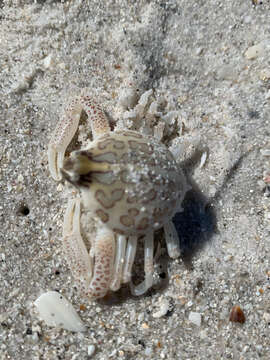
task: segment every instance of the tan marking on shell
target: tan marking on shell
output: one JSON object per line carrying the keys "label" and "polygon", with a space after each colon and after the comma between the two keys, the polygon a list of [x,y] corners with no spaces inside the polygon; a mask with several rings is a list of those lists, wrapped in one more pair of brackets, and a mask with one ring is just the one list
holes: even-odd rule
{"label": "tan marking on shell", "polygon": [[149,225],[149,221],[148,217],[145,217],[141,219],[137,227],[137,230],[145,230]]}
{"label": "tan marking on shell", "polygon": [[117,201],[119,201],[123,198],[124,194],[124,190],[122,189],[115,189],[112,191],[111,192],[111,197],[108,197],[105,193],[104,191],[99,189],[99,190],[96,191],[95,196],[96,200],[104,207],[107,209],[109,209],[113,207]]}
{"label": "tan marking on shell", "polygon": [[126,203],[132,204],[138,202],[138,200],[136,196],[135,195],[132,195],[128,196],[126,200],[128,202]]}
{"label": "tan marking on shell", "polygon": [[96,212],[97,216],[100,218],[103,223],[104,223],[108,222],[109,218],[109,215],[102,210],[103,209],[98,209]]}
{"label": "tan marking on shell", "polygon": [[111,139],[109,138],[106,139],[102,141],[99,141],[98,144],[98,149],[102,150],[106,149],[107,146],[111,143]]}
{"label": "tan marking on shell", "polygon": [[130,157],[129,153],[126,153],[126,152],[122,155],[121,160],[123,163],[128,163],[128,162],[130,158]]}
{"label": "tan marking on shell", "polygon": [[122,224],[127,227],[135,226],[134,225],[134,220],[131,216],[127,215],[122,215],[124,216],[120,216],[120,220],[121,224]]}
{"label": "tan marking on shell", "polygon": [[123,183],[127,184],[131,184],[133,183],[130,178],[130,174],[128,170],[122,170],[120,173],[120,178]]}
{"label": "tan marking on shell", "polygon": [[139,210],[135,208],[132,208],[128,209],[128,214],[133,217],[135,217],[139,214]]}
{"label": "tan marking on shell", "polygon": [[129,140],[128,142],[131,149],[134,150],[141,151],[150,155],[151,153],[152,155],[153,150],[152,146],[148,145],[147,143],[135,141],[136,140]]}
{"label": "tan marking on shell", "polygon": [[111,164],[113,164],[117,162],[118,158],[116,153],[112,152],[106,152],[101,154],[93,156],[92,159],[93,161],[100,162],[107,162]]}
{"label": "tan marking on shell", "polygon": [[103,184],[109,185],[113,184],[117,180],[116,177],[112,171],[107,171],[109,172],[102,172],[100,173],[96,172],[92,172],[91,175],[91,180]]}
{"label": "tan marking on shell", "polygon": [[116,131],[116,133],[127,137],[131,137],[139,139],[143,138],[143,136],[139,133],[131,131],[124,130],[126,131]]}
{"label": "tan marking on shell", "polygon": [[116,141],[115,141],[113,145],[114,148],[119,150],[120,149],[124,149],[125,147],[125,143],[122,141],[118,141],[120,140]]}
{"label": "tan marking on shell", "polygon": [[150,191],[144,195],[144,198],[142,202],[143,204],[147,204],[152,201],[156,198],[157,193],[154,189],[150,189],[152,190],[148,190]]}
{"label": "tan marking on shell", "polygon": [[107,137],[107,139],[98,143],[98,148],[101,150],[103,150],[112,145],[114,149],[123,149],[125,147],[125,143],[122,141],[113,139],[113,138],[108,139]]}
{"label": "tan marking on shell", "polygon": [[113,199],[108,198],[103,190],[97,190],[95,194],[95,197],[98,202],[104,207],[107,209],[112,208],[114,204],[115,203],[111,200]]}
{"label": "tan marking on shell", "polygon": [[111,192],[112,198],[112,199],[114,202],[114,203],[121,200],[123,198],[124,194],[124,190],[120,188],[121,189],[115,189]]}

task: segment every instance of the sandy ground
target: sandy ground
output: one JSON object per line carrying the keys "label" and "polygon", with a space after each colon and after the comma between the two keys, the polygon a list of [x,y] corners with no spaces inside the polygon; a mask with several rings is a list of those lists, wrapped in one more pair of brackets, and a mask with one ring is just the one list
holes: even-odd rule
{"label": "sandy ground", "polygon": [[[270,198],[269,114],[270,110],[270,4],[268,0],[210,1],[195,0],[141,1],[101,1],[38,1],[0,0],[0,143],[1,215],[0,244],[0,359],[89,359],[92,344],[95,348],[94,359],[270,359],[270,264],[269,260]],[[80,296],[61,252],[61,228],[67,192],[49,177],[46,151],[49,139],[66,99],[86,87],[101,102],[113,126],[152,130],[159,125],[164,129],[162,141],[173,150],[179,149],[177,159],[181,163],[193,188],[184,202],[184,212],[174,218],[180,238],[183,254],[181,258],[171,261],[164,252],[156,267],[157,285],[143,297],[133,298],[126,286],[103,302],[90,302]],[[72,303],[89,329],[84,333],[75,333],[47,326],[34,312],[33,301],[47,290],[60,290]],[[127,111],[136,105],[136,97],[130,98],[125,94],[141,94],[153,89],[150,101],[158,105],[158,111],[151,115],[152,126],[147,127],[147,114],[135,123],[129,119]],[[229,322],[229,316],[233,305],[240,305],[247,319],[244,324]],[[202,319],[199,324],[189,320],[193,312]],[[162,233],[157,235],[156,242],[164,246]]]}

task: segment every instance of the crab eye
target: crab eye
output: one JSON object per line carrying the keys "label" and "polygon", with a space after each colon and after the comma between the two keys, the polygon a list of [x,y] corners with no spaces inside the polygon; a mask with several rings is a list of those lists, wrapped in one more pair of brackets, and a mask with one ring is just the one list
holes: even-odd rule
{"label": "crab eye", "polygon": [[78,187],[89,187],[93,180],[93,174],[101,174],[110,172],[110,165],[106,162],[100,162],[93,160],[91,151],[87,151],[83,150],[84,151],[76,151],[71,154],[70,158],[65,161],[63,169],[60,170],[64,178],[75,186]]}
{"label": "crab eye", "polygon": [[83,182],[80,175],[72,171],[68,171],[64,168],[62,169],[60,169],[60,171],[62,175],[63,179],[64,179],[70,183],[77,188],[78,188],[81,186],[87,186],[89,185],[89,181],[88,184],[85,184],[85,182]]}

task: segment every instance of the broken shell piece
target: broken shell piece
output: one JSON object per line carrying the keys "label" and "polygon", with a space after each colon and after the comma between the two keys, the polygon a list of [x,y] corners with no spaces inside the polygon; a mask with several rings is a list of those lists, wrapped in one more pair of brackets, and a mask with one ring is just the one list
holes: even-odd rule
{"label": "broken shell piece", "polygon": [[86,328],[71,303],[59,293],[55,291],[49,291],[49,292],[42,294],[34,303],[39,313],[41,319],[45,321],[48,326],[59,327],[70,331],[81,332],[85,331]]}
{"label": "broken shell piece", "polygon": [[270,149],[261,149],[260,152],[262,156],[269,157],[270,155]]}
{"label": "broken shell piece", "polygon": [[236,305],[235,307],[234,305],[231,311],[229,320],[232,322],[238,322],[243,324],[245,321],[245,316],[242,309],[241,310],[240,306]]}
{"label": "broken shell piece", "polygon": [[168,313],[170,305],[168,300],[166,299],[162,299],[164,300],[160,301],[160,307],[158,311],[154,313],[153,312],[153,317],[155,318],[159,318],[166,315]]}
{"label": "broken shell piece", "polygon": [[263,43],[264,42],[257,44],[248,48],[244,54],[247,59],[252,60],[253,60],[262,55],[263,55],[264,51],[265,51],[265,47]]}
{"label": "broken shell piece", "polygon": [[200,163],[199,167],[201,168],[205,165],[207,157],[207,152],[204,152],[201,157]]}

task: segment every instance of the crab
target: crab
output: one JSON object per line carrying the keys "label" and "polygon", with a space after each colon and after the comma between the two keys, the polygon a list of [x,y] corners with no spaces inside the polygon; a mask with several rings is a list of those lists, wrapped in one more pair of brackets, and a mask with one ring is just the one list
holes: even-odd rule
{"label": "crab", "polygon": [[[69,200],[64,217],[62,245],[63,251],[75,281],[83,294],[92,299],[104,297],[109,290],[116,291],[125,283],[130,283],[132,295],[143,295],[153,284],[154,232],[163,227],[169,256],[174,259],[180,256],[179,239],[171,218],[181,209],[181,204],[188,188],[184,174],[171,153],[163,144],[153,137],[136,131],[126,130],[111,131],[107,117],[98,103],[89,95],[82,92],[69,103],[55,130],[48,147],[48,160],[50,173],[54,180],[59,181],[64,178],[78,189],[79,196]],[[91,128],[93,139],[87,148],[72,152],[69,158],[65,159],[65,151],[76,133],[82,112],[86,113]],[[138,238],[144,238],[144,266],[145,278],[140,284],[135,286],[131,279]],[[97,230],[95,236],[91,236],[89,253],[81,233],[81,210],[82,206],[95,222]]]}

